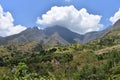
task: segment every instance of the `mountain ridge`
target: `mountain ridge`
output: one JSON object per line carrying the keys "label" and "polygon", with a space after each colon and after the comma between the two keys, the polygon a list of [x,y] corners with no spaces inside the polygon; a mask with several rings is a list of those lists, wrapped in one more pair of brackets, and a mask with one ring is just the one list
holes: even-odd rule
{"label": "mountain ridge", "polygon": [[[97,31],[89,32],[83,35],[81,35],[77,33],[73,32],[70,30],[64,27],[60,26],[57,25],[52,27],[48,27],[42,30],[40,29],[37,28],[39,27],[28,28],[20,33],[13,35],[5,37],[0,37],[0,43],[1,45],[11,43],[22,43],[30,41],[35,41],[42,42],[44,44],[51,44],[48,42],[54,42],[54,40],[56,41],[54,45],[57,45],[55,44],[59,43],[59,45],[66,45],[76,43],[80,43],[82,44],[87,43],[96,39],[104,37],[109,33],[112,31],[118,30],[118,33],[120,29],[119,24],[120,26],[120,20],[118,20],[113,26],[109,27],[106,29],[102,31]],[[52,43],[51,45],[53,45]]]}

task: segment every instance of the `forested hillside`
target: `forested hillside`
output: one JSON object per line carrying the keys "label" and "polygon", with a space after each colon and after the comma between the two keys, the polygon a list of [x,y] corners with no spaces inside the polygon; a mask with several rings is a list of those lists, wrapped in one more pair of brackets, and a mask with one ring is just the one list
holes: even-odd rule
{"label": "forested hillside", "polygon": [[120,0],[62,0],[12,0],[0,0],[0,80],[120,80]]}
{"label": "forested hillside", "polygon": [[[40,43],[36,42],[29,42],[22,44],[10,44],[2,46],[0,46],[0,79],[3,80],[119,80],[120,78],[120,69],[119,71],[120,65],[120,48],[119,44],[111,50],[112,46],[113,48],[112,43],[110,46],[100,45],[104,42],[99,42],[99,44],[94,43],[94,41],[87,44],[82,45],[80,44],[74,44],[67,46],[59,46],[47,48],[44,48]],[[103,52],[101,53],[99,55],[99,52]]]}
{"label": "forested hillside", "polygon": [[[110,28],[109,28],[104,36],[100,38],[85,44],[78,44],[80,43],[65,45],[58,45],[51,47],[48,43],[44,44],[42,42],[36,41],[30,41],[22,43],[10,43],[5,45],[1,45],[0,48],[0,79],[3,80],[120,80],[120,39],[119,35],[120,29],[119,21],[115,24]],[[54,38],[58,41],[55,42],[59,41],[59,38]],[[54,39],[51,44],[54,43]]]}

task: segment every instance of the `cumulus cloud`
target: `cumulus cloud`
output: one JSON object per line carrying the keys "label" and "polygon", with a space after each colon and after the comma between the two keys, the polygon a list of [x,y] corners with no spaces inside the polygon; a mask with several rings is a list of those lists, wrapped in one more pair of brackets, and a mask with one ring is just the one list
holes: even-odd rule
{"label": "cumulus cloud", "polygon": [[10,12],[4,12],[2,7],[0,4],[0,36],[7,36],[11,35],[16,34],[26,29],[26,27],[25,26],[17,25],[15,26],[13,23],[14,20]]}
{"label": "cumulus cloud", "polygon": [[120,19],[120,7],[119,10],[114,14],[115,15],[109,18],[111,19],[109,19],[112,23],[113,24],[118,20]]}
{"label": "cumulus cloud", "polygon": [[92,31],[97,31],[101,29],[103,25],[101,24],[100,23],[101,17],[102,16],[98,15],[89,14],[85,8],[80,9],[82,10],[77,10],[74,6],[70,5],[72,6],[65,6],[59,7],[55,6],[50,9],[52,10],[50,10],[45,14],[43,14],[41,18],[39,17],[38,17],[36,22],[38,22],[36,23],[41,25],[48,26],[53,26],[57,25],[65,27],[69,29],[74,32],[81,34],[82,34]]}

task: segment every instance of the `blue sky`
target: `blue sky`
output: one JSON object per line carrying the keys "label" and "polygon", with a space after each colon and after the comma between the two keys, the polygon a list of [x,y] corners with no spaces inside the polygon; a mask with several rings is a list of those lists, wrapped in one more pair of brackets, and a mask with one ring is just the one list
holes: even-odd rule
{"label": "blue sky", "polygon": [[52,7],[57,6],[59,7],[64,6],[69,6],[73,5],[77,10],[82,10],[80,9],[85,8],[89,14],[97,15],[101,16],[100,23],[104,25],[102,29],[106,28],[108,26],[113,24],[109,21],[110,17],[114,16],[115,13],[119,10],[120,6],[120,0],[69,0],[71,1],[63,0],[0,0],[0,4],[2,7],[4,11],[5,12],[9,11],[11,14],[14,20],[13,24],[16,25],[22,25],[26,27],[32,27],[38,25],[36,22],[38,17],[41,18],[42,18],[42,15],[49,11]]}

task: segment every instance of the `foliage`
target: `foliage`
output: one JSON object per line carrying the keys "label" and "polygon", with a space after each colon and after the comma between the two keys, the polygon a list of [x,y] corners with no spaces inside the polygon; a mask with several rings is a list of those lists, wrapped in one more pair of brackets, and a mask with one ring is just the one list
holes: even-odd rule
{"label": "foliage", "polygon": [[[99,50],[100,50],[111,47],[115,45],[116,45],[116,41],[111,38],[108,39],[104,38],[103,40],[99,40],[95,41],[85,44],[74,44],[67,46],[58,46],[44,49],[40,43],[34,46],[28,50],[22,50],[21,45],[15,45],[11,44],[2,46],[0,46],[0,79],[3,80],[112,80],[119,80],[120,78],[120,69],[119,71],[120,65],[120,48],[115,47],[115,49],[109,50],[101,54],[99,54],[95,53]],[[24,48],[26,44],[22,44],[22,48],[24,45]]]}

